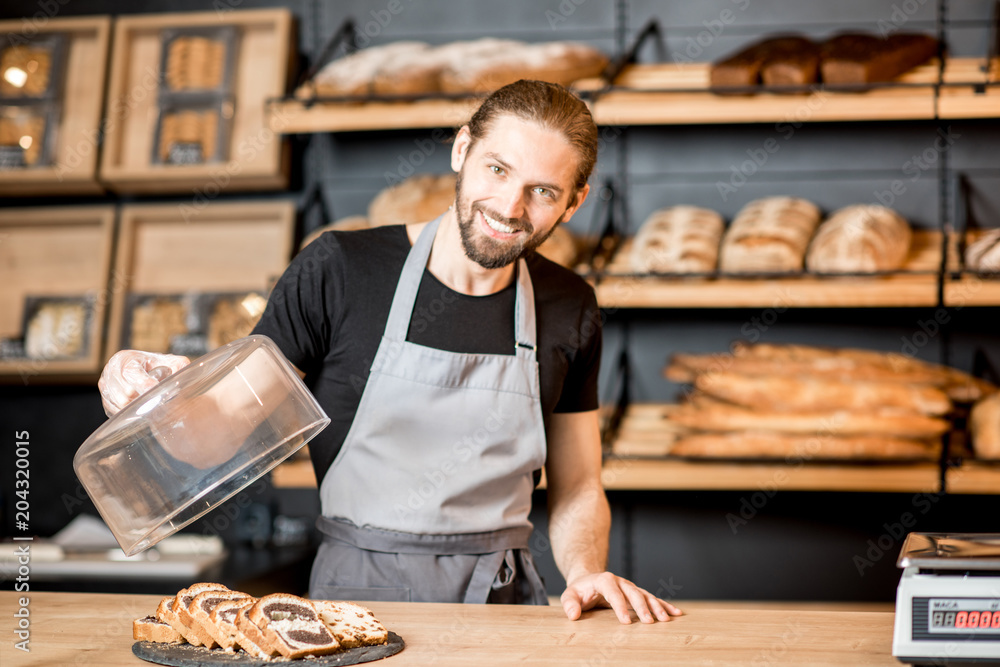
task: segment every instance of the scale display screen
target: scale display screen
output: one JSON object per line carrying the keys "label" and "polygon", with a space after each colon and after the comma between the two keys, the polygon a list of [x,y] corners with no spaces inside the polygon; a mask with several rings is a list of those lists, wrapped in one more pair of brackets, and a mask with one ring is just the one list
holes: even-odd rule
{"label": "scale display screen", "polygon": [[933,633],[980,633],[1000,636],[1000,599],[950,598],[933,598],[929,600],[928,615],[928,632]]}

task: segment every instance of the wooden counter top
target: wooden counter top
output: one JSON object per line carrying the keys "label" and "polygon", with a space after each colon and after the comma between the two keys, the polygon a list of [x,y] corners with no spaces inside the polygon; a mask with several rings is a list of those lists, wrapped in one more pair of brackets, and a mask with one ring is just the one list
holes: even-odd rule
{"label": "wooden counter top", "polygon": [[[606,665],[701,664],[724,665],[899,665],[891,655],[892,612],[832,611],[793,609],[754,609],[744,604],[728,606],[720,602],[679,603],[687,614],[668,623],[620,625],[610,609],[587,612],[580,621],[570,622],[559,607],[531,607],[457,604],[369,603],[379,619],[406,640],[406,650],[382,663],[388,667],[406,667],[412,665]],[[96,665],[107,667],[149,665],[131,654],[131,620],[154,612],[158,596],[63,593],[28,593],[30,617],[30,654],[14,649],[13,616],[24,593],[0,592],[0,665]]]}

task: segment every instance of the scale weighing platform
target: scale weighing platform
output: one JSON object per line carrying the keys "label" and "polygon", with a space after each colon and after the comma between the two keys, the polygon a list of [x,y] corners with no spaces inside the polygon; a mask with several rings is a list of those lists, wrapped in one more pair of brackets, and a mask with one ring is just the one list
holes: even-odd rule
{"label": "scale weighing platform", "polygon": [[896,564],[904,570],[897,591],[892,653],[900,661],[917,665],[1000,665],[1000,534],[954,533],[909,533]]}

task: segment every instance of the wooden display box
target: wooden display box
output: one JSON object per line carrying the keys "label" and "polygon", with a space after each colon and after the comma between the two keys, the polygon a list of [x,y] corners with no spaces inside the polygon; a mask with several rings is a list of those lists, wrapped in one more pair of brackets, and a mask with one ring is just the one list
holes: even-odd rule
{"label": "wooden display box", "polygon": [[[293,63],[293,19],[287,9],[241,11],[131,16],[117,19],[108,96],[109,129],[101,159],[100,179],[114,191],[132,193],[194,192],[211,198],[221,191],[286,189],[290,162],[289,145],[269,127],[265,111],[266,100],[284,94]],[[230,100],[219,114],[225,119],[216,132],[223,135],[225,147],[220,160],[189,164],[162,164],[154,160],[154,147],[160,121],[160,103],[167,78],[162,71],[165,30],[210,30],[233,27],[236,33],[232,72],[227,89]]]}
{"label": "wooden display box", "polygon": [[29,384],[47,381],[94,380],[102,364],[106,305],[114,292],[115,282],[109,279],[115,218],[114,207],[75,207],[71,209],[63,208],[0,209],[0,339],[19,339],[26,335],[29,304],[57,300],[69,300],[83,304],[86,312],[83,328],[59,329],[74,338],[80,332],[83,342],[79,354],[71,356],[0,357],[0,382]]}
{"label": "wooden display box", "polygon": [[[0,33],[5,36],[3,47],[21,44],[33,36],[60,33],[65,36],[65,61],[61,65],[61,92],[57,95],[58,121],[53,130],[50,165],[0,170],[0,195],[13,196],[58,194],[96,194],[104,191],[97,178],[97,160],[111,23],[110,17],[81,17],[49,20],[39,26],[18,20],[0,22]],[[25,25],[31,28],[30,34],[25,34]]]}
{"label": "wooden display box", "polygon": [[126,317],[130,295],[162,295],[258,292],[264,294],[285,269],[292,254],[295,216],[294,204],[288,201],[209,204],[199,209],[183,204],[122,206],[114,275],[121,277],[121,288],[114,293],[108,333],[108,356],[126,346],[132,321]]}

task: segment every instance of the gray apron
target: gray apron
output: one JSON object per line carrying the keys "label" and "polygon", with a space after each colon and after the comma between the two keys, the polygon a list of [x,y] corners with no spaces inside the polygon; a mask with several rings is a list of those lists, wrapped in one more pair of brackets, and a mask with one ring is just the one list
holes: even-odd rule
{"label": "gray apron", "polygon": [[351,428],[320,488],[322,515],[316,523],[324,535],[311,575],[310,594],[312,598],[482,603],[489,602],[547,604],[545,590],[527,547],[533,526],[528,519],[534,485],[533,473],[545,464],[546,444],[540,398],[533,291],[525,260],[516,264],[515,355],[467,354],[439,350],[405,341],[417,294],[440,218],[427,225],[408,254],[397,285],[387,323]]}

